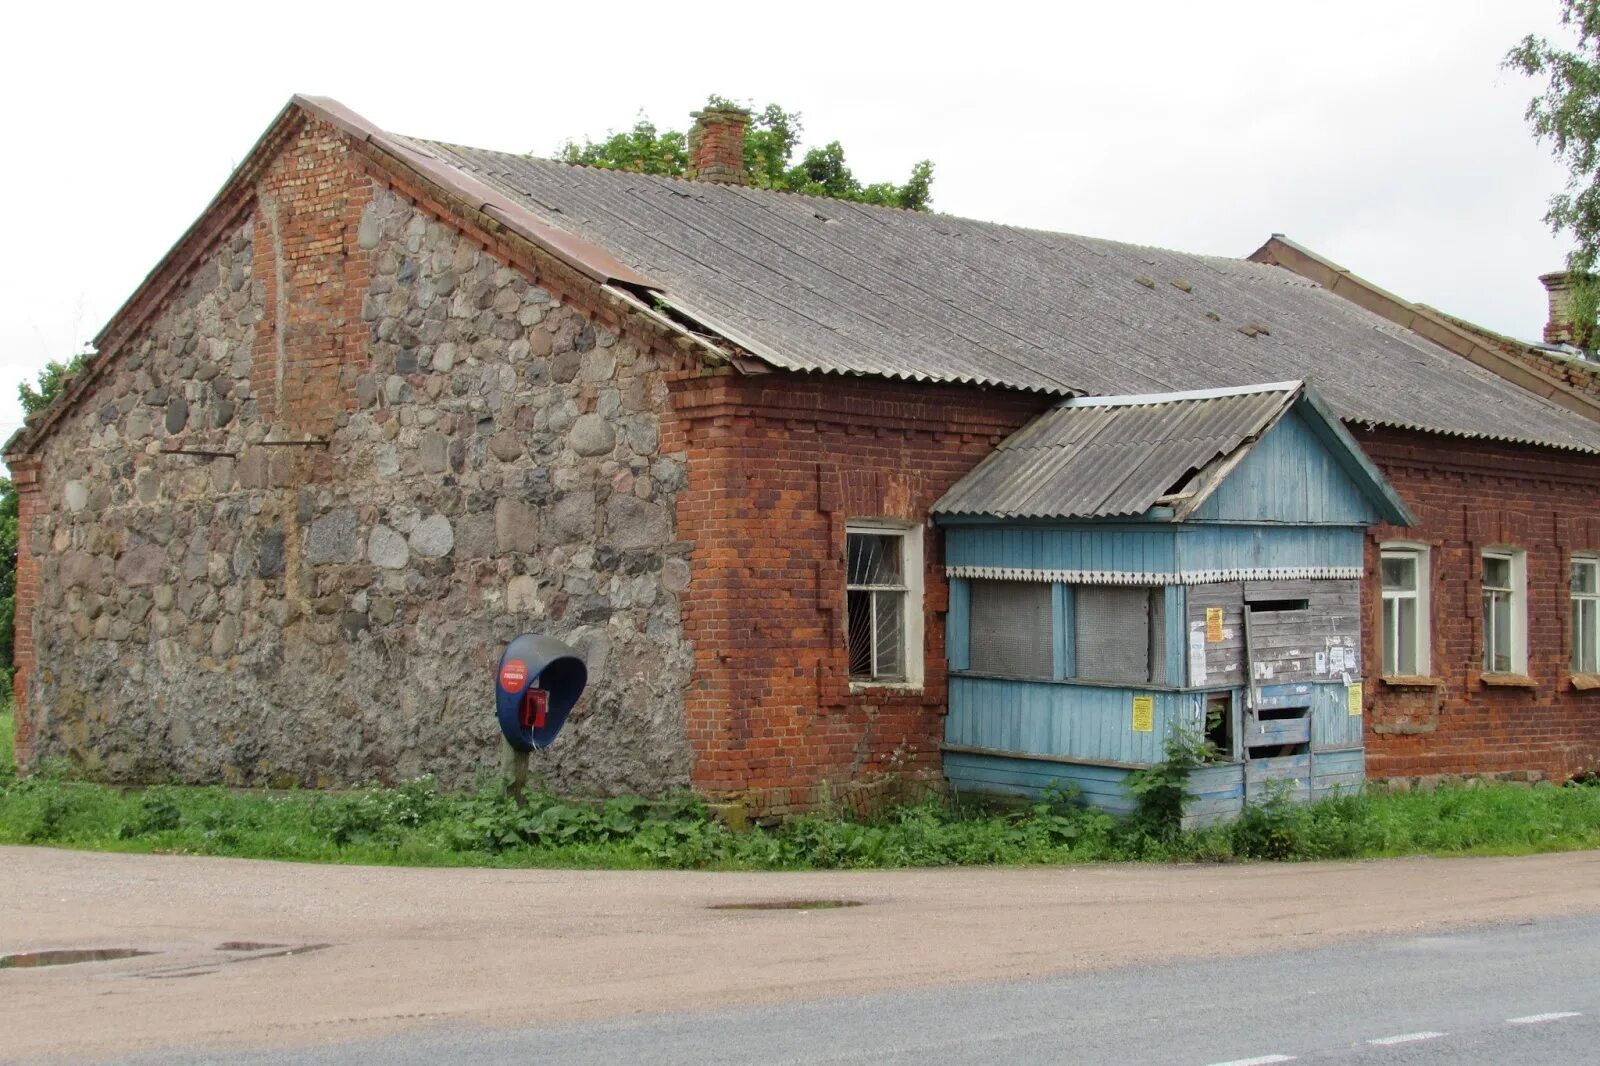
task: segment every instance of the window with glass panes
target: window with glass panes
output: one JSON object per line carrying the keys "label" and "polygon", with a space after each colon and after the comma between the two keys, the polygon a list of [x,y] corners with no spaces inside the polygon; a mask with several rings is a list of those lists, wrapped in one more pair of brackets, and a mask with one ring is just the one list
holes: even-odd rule
{"label": "window with glass panes", "polygon": [[851,680],[896,681],[906,680],[906,619],[908,592],[904,531],[874,530],[850,530],[847,535],[847,630]]}
{"label": "window with glass panes", "polygon": [[1385,548],[1381,552],[1383,673],[1388,676],[1418,676],[1428,673],[1429,632],[1428,628],[1427,589],[1428,571],[1426,549],[1406,547]]}
{"label": "window with glass panes", "polygon": [[1574,673],[1589,674],[1600,674],[1600,557],[1575,557],[1572,561],[1571,579],[1572,653],[1572,668]]}
{"label": "window with glass panes", "polygon": [[1517,552],[1489,551],[1482,554],[1483,668],[1488,673],[1517,673],[1521,668],[1519,649],[1522,605]]}

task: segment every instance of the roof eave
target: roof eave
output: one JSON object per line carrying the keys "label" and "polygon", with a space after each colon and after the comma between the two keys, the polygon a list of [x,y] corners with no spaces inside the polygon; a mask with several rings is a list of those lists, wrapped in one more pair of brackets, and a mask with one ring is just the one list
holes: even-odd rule
{"label": "roof eave", "polygon": [[1346,474],[1356,482],[1385,521],[1395,526],[1411,526],[1417,523],[1416,517],[1380,470],[1369,458],[1338,417],[1307,382],[1299,398],[1316,417],[1306,419],[1308,426],[1329,450]]}

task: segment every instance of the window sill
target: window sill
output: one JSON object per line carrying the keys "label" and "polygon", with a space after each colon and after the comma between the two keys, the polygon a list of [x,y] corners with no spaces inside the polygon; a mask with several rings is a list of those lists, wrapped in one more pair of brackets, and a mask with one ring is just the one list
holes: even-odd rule
{"label": "window sill", "polygon": [[1390,688],[1440,688],[1445,687],[1446,683],[1444,679],[1436,677],[1413,675],[1386,675],[1379,678],[1383,685]]}
{"label": "window sill", "polygon": [[1600,689],[1600,674],[1575,674],[1570,677],[1572,686],[1575,690],[1591,690]]}
{"label": "window sill", "polygon": [[1519,674],[1491,673],[1485,673],[1480,676],[1480,681],[1484,686],[1501,687],[1535,688],[1539,685],[1536,680],[1528,676]]}
{"label": "window sill", "polygon": [[851,680],[849,684],[849,693],[853,695],[876,692],[882,692],[900,694],[914,694],[921,693],[924,687],[922,683],[901,681],[869,681]]}

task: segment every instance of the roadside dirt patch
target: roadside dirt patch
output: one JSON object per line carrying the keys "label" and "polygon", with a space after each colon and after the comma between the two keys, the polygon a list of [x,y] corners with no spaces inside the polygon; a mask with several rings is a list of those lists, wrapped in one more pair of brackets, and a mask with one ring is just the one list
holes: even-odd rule
{"label": "roadside dirt patch", "polygon": [[[92,965],[0,970],[0,1059],[53,1054],[76,1059],[172,1046],[325,1042],[447,1021],[528,1025],[595,1017],[850,995],[899,988],[1030,977],[1176,959],[1280,951],[1368,935],[1423,933],[1470,925],[1600,912],[1600,852],[1490,859],[1419,859],[1337,864],[1088,867],[775,874],[374,868],[0,848],[0,952],[33,952],[94,945],[132,945],[161,953]],[[764,909],[759,919],[726,906],[777,901],[861,902],[864,906],[828,908],[825,919],[806,910]],[[141,980],[159,973],[185,980]]]}

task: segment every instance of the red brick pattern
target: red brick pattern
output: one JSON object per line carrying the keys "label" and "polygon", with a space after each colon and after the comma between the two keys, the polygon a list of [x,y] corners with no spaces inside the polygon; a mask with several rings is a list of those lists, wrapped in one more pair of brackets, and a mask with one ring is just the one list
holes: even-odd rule
{"label": "red brick pattern", "polygon": [[[947,594],[938,535],[927,523],[928,507],[999,442],[1050,404],[1046,397],[967,388],[778,373],[752,377],[732,375],[680,377],[673,385],[674,420],[663,437],[664,451],[688,451],[688,488],[678,496],[678,536],[695,544],[683,625],[695,648],[696,676],[686,703],[687,730],[697,758],[692,784],[708,794],[746,794],[767,811],[808,806],[822,781],[837,787],[890,772],[937,776],[946,700],[944,617]],[[914,693],[883,688],[853,691],[848,678],[843,557],[848,519],[882,517],[924,525],[926,661],[924,685]]]}
{"label": "red brick pattern", "polygon": [[16,712],[15,727],[15,750],[19,765],[31,765],[31,750],[34,731],[26,698],[27,684],[35,665],[35,646],[32,622],[39,596],[38,556],[34,549],[33,526],[41,504],[39,479],[41,460],[34,456],[14,457],[10,463],[10,473],[18,498],[18,539],[15,569],[14,661],[13,693]]}
{"label": "red brick pattern", "polygon": [[[1366,589],[1367,766],[1370,778],[1391,778],[1532,771],[1557,780],[1600,759],[1600,690],[1578,690],[1571,685],[1569,571],[1572,552],[1600,550],[1600,464],[1592,457],[1509,444],[1445,439],[1415,433],[1381,429],[1357,432],[1357,438],[1416,513],[1419,525],[1410,529],[1379,527],[1368,538]],[[1395,687],[1381,681],[1381,594],[1377,564],[1378,544],[1389,539],[1415,540],[1431,545],[1432,672],[1440,687]],[[1529,688],[1484,684],[1481,667],[1480,551],[1492,545],[1514,545],[1527,551]]]}
{"label": "red brick pattern", "polygon": [[307,120],[257,181],[253,264],[255,280],[265,295],[264,317],[257,329],[250,380],[264,420],[290,432],[323,439],[331,434],[341,413],[355,408],[354,382],[367,360],[360,311],[369,272],[368,257],[355,240],[362,212],[371,197],[372,183],[351,161],[344,136],[321,121]]}
{"label": "red brick pattern", "polygon": [[732,184],[745,184],[744,155],[745,133],[750,117],[746,112],[731,110],[710,110],[695,113],[695,123],[689,135],[689,158],[686,171],[689,178],[703,181]]}

